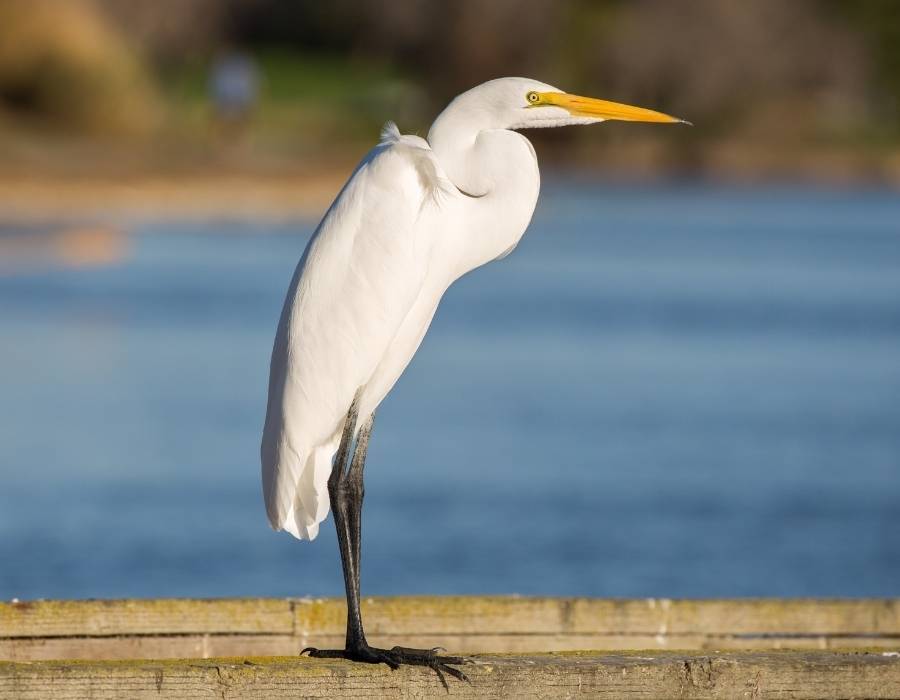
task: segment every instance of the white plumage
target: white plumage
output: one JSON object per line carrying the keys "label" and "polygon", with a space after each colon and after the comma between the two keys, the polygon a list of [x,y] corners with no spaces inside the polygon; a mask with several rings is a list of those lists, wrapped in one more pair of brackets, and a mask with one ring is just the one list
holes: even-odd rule
{"label": "white plumage", "polygon": [[[270,522],[277,529],[284,529],[301,538],[314,538],[328,511],[327,481],[346,411],[357,388],[370,382],[382,364],[406,317],[420,293],[428,267],[429,237],[416,234],[435,198],[440,184],[426,143],[422,139],[401,136],[394,125],[386,127],[381,144],[364,159],[315,232],[295,272],[277,331],[271,367],[268,409],[262,449],[264,493]],[[367,406],[379,401],[367,396]]]}
{"label": "white plumage", "polygon": [[465,273],[512,250],[528,225],[537,199],[540,179],[534,151],[527,139],[511,129],[591,123],[609,118],[677,121],[655,112],[635,108],[631,118],[611,109],[625,106],[568,95],[544,83],[520,78],[505,78],[486,83],[457,97],[436,120],[426,139],[402,135],[392,123],[384,128],[381,143],[365,157],[326,214],[304,252],[292,280],[278,326],[271,362],[268,403],[261,450],[264,495],[270,524],[304,540],[314,538],[330,507],[327,483],[347,412],[357,389],[361,387],[359,415],[370,415],[395,383],[415,353],[448,286]]}

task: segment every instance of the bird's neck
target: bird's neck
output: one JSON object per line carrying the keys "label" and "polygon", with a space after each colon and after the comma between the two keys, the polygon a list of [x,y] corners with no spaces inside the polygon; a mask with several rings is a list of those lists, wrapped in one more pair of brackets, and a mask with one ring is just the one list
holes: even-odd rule
{"label": "bird's neck", "polygon": [[529,174],[536,169],[536,160],[533,149],[527,139],[492,122],[491,114],[454,102],[437,117],[428,134],[428,140],[447,177],[463,192],[472,196],[480,197],[515,184],[517,168],[525,166]]}
{"label": "bird's neck", "polygon": [[461,252],[456,276],[506,254],[518,243],[532,216],[540,188],[540,177],[534,150],[529,141],[517,132],[501,128],[473,128],[471,119],[463,120],[445,111],[432,126],[428,139],[445,174],[459,190],[469,196],[458,200],[457,206],[461,207],[471,238],[466,238],[465,250]]}

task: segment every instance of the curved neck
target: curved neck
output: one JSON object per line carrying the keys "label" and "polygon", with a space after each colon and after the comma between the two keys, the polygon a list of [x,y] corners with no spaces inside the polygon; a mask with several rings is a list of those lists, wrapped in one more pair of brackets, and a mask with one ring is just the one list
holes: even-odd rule
{"label": "curved neck", "polygon": [[[458,97],[438,116],[429,131],[427,140],[448,177],[462,192],[474,196],[482,196],[491,192],[508,175],[510,164],[502,162],[504,146],[511,145],[507,140],[494,138],[499,133],[505,131],[502,125],[496,123],[491,113]],[[514,134],[520,139],[527,142],[524,137]]]}
{"label": "curved neck", "polygon": [[470,113],[466,119],[452,109],[453,104],[437,119],[429,132],[428,140],[444,172],[457,188],[470,197],[461,197],[458,201],[467,223],[464,249],[458,255],[458,266],[448,283],[460,275],[491,260],[501,257],[515,247],[528,225],[534,210],[540,185],[540,176],[534,149],[525,137],[514,131],[489,125],[479,126]]}

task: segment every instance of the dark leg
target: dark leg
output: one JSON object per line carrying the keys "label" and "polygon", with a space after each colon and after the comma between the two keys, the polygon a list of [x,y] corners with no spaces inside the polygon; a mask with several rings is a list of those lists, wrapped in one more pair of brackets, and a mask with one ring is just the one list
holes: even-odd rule
{"label": "dark leg", "polygon": [[361,512],[364,495],[363,474],[368,443],[374,420],[374,414],[364,420],[356,436],[356,445],[351,458],[351,448],[358,418],[359,390],[350,407],[328,485],[330,501],[336,528],[341,555],[348,609],[345,650],[322,650],[307,648],[301,652],[317,658],[339,658],[368,663],[384,663],[395,669],[404,664],[427,666],[435,670],[446,687],[445,672],[461,680],[469,680],[462,672],[448,665],[467,663],[463,657],[438,656],[437,649],[425,650],[397,647],[387,650],[370,647],[365,638],[360,611],[360,568]]}
{"label": "dark leg", "polygon": [[359,429],[353,457],[347,476],[348,488],[352,496],[348,516],[348,524],[353,578],[352,587],[355,592],[355,604],[352,612],[348,604],[347,646],[349,647],[352,640],[365,640],[359,607],[360,585],[361,514],[365,492],[363,474],[369,439],[374,421],[374,412],[363,423]]}

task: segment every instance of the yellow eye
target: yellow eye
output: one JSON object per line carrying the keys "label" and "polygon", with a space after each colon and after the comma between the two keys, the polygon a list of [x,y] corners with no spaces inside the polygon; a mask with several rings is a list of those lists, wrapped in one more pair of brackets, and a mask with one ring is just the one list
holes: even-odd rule
{"label": "yellow eye", "polygon": [[540,98],[539,94],[535,91],[531,91],[527,93],[526,98],[531,104],[536,104],[539,102]]}

